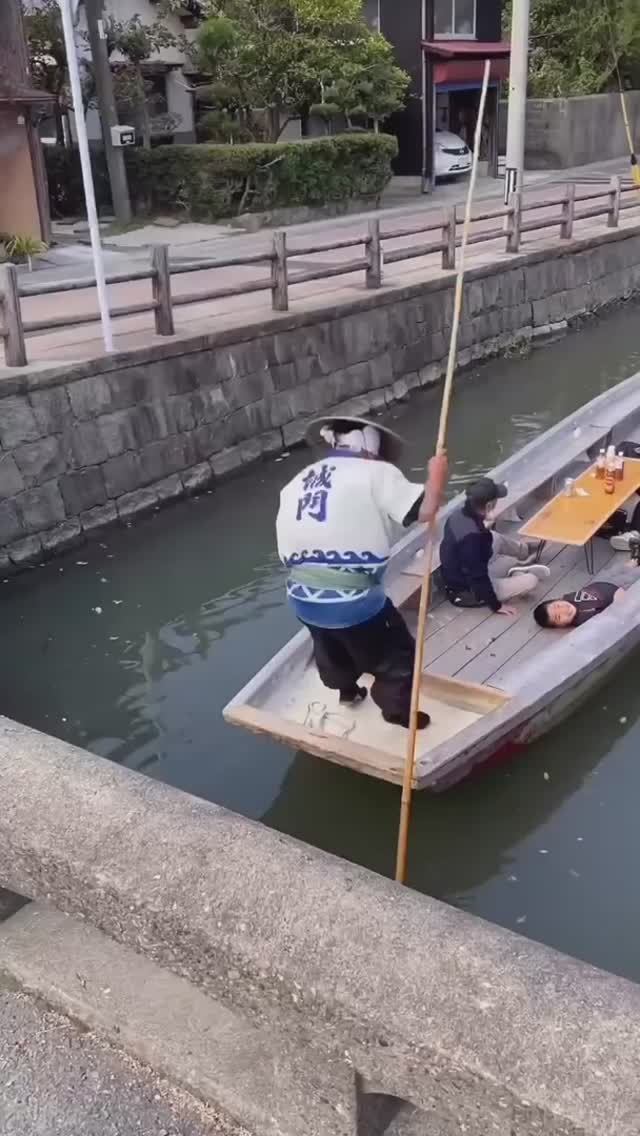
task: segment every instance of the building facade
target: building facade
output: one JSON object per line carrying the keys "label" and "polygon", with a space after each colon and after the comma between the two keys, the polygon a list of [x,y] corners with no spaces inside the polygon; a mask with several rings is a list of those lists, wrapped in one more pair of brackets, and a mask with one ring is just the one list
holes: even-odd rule
{"label": "building facade", "polygon": [[500,82],[508,76],[509,45],[502,41],[502,0],[407,0],[401,5],[395,0],[366,0],[365,13],[370,24],[378,28],[394,47],[398,64],[412,76],[406,108],[391,119],[389,128],[398,136],[399,150],[396,172],[402,175],[423,175],[428,182],[432,176],[436,130],[451,130],[472,144],[485,58],[491,58],[491,86],[486,115],[482,157],[488,161],[490,171],[497,177],[498,149],[498,97]]}
{"label": "building facade", "polygon": [[[158,141],[188,143],[195,141],[194,104],[189,60],[181,50],[178,42],[181,37],[191,38],[197,25],[196,5],[185,0],[182,10],[162,14],[162,23],[175,38],[176,44],[160,48],[141,68],[148,84],[153,108],[154,138]],[[125,24],[136,15],[144,25],[151,25],[159,18],[158,5],[154,0],[104,0],[104,13]],[[87,130],[91,141],[97,142],[102,138],[100,121],[97,111],[91,108],[87,115]],[[116,52],[111,58],[112,67],[116,69],[123,59]],[[84,13],[81,7],[79,23],[80,30],[85,28]]]}
{"label": "building facade", "polygon": [[7,235],[25,235],[48,241],[51,235],[46,177],[38,129],[39,118],[46,112],[49,96],[33,88],[30,77],[20,0],[0,0],[0,233]]}
{"label": "building facade", "polygon": [[[148,90],[154,141],[159,142],[189,143],[195,141],[195,126],[193,89],[194,81],[190,61],[181,48],[181,41],[192,39],[199,21],[200,12],[197,0],[184,0],[182,8],[171,12],[162,12],[162,25],[173,35],[175,42],[159,49],[141,68]],[[152,26],[160,17],[157,0],[104,0],[104,15],[124,24],[137,16],[143,25]],[[100,117],[96,108],[90,105],[86,115],[87,131],[90,143],[98,147],[102,142],[102,131]],[[76,34],[76,46],[80,57],[90,58],[84,7],[81,3],[79,10]],[[41,123],[41,137],[50,144],[56,140],[55,123],[50,119]],[[115,51],[110,60],[114,73],[126,60]],[[76,138],[73,112],[69,107],[68,122],[73,142]],[[30,8],[38,7],[39,0],[25,0]],[[126,125],[137,125],[129,120]],[[5,1],[0,0],[0,8]]]}

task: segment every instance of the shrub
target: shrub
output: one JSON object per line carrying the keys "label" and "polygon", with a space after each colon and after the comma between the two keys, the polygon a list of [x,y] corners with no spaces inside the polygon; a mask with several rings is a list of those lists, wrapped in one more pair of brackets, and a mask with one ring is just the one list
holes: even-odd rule
{"label": "shrub", "polygon": [[15,264],[27,263],[31,271],[34,257],[42,254],[47,251],[48,245],[39,239],[27,234],[15,234],[17,235],[4,236],[2,240],[6,257]]}
{"label": "shrub", "polygon": [[[396,138],[382,134],[359,133],[291,142],[232,145],[162,145],[150,150],[138,148],[125,151],[132,202],[137,213],[172,213],[196,220],[216,220],[247,211],[258,212],[278,207],[321,204],[379,197],[391,175],[391,162],[397,151]],[[80,212],[82,198],[75,181],[77,157],[74,152],[48,153],[60,147],[47,148],[47,165],[55,211],[59,214],[64,203],[67,213]],[[94,167],[101,180],[96,188],[99,204],[105,204],[101,172],[97,159]]]}

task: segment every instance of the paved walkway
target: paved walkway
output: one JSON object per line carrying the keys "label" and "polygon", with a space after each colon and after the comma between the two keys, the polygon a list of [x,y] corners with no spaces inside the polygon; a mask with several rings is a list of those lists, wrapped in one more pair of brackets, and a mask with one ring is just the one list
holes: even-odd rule
{"label": "paved walkway", "polygon": [[246,1136],[245,1130],[228,1122],[188,1094],[177,1089],[149,1070],[28,996],[0,984],[0,1131],[3,1136]]}
{"label": "paved walkway", "polygon": [[[271,308],[268,265],[209,269],[171,277],[174,297],[251,282],[264,281],[266,290],[217,300],[197,302],[175,308],[176,337],[188,337],[275,318]],[[347,265],[365,254],[362,246],[313,254],[302,252],[290,260],[290,310],[298,312],[346,303],[365,294],[364,270],[349,273]],[[28,336],[29,363],[45,365],[91,358],[104,353],[98,322]],[[384,241],[384,253],[438,240],[438,233],[402,236],[402,232],[443,218],[443,208],[426,197],[415,203],[378,212],[383,233],[400,233]],[[270,248],[272,237],[267,229],[257,233],[225,236],[172,248],[172,263],[262,253]],[[291,227],[287,234],[290,251],[303,250],[305,246],[365,235],[372,213]],[[71,310],[75,313],[97,311],[94,288],[22,300],[24,322],[64,317]],[[383,280],[386,288],[412,284],[442,276],[441,255],[431,255],[385,265]],[[114,320],[116,351],[160,342],[153,329],[151,312]],[[469,267],[508,260],[500,219],[475,224],[473,233],[488,229],[499,235],[470,249]],[[627,167],[623,161],[582,169],[577,191],[592,191],[601,184],[604,202],[608,179],[613,172],[624,173]],[[150,280],[109,286],[112,307],[146,302],[150,297]],[[126,271],[149,263],[149,248],[110,251],[108,271]],[[558,246],[559,222],[554,227],[523,237],[522,252]],[[76,265],[35,273],[31,279],[40,282],[90,274],[89,250],[85,250],[85,267]],[[527,201],[541,201],[560,195],[560,187],[550,178],[527,189]],[[331,270],[345,264],[345,274],[296,285],[295,274],[322,267]],[[605,231],[606,216],[576,222],[574,236],[590,235]],[[621,227],[636,226],[640,220],[640,193],[635,208],[621,215]],[[476,213],[503,205],[500,195],[477,202]],[[559,218],[560,206],[537,210],[533,216]],[[162,230],[163,241],[170,242],[173,230]],[[0,366],[0,374],[14,373]],[[564,182],[573,171],[563,171]],[[465,191],[457,186],[458,196]]]}

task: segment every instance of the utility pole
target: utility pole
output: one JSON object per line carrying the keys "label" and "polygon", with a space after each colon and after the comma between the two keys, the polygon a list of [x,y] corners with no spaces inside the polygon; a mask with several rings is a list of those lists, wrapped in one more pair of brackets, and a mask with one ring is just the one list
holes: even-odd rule
{"label": "utility pole", "polygon": [[430,50],[425,47],[425,43],[432,43],[434,38],[434,0],[422,0],[421,13],[421,116],[422,138],[422,166],[421,189],[423,194],[433,193],[434,181],[434,133],[435,121],[433,67],[433,58]]}
{"label": "utility pole", "polygon": [[114,213],[119,223],[125,225],[131,221],[132,215],[124,156],[122,148],[113,146],[110,128],[118,124],[112,74],[109,62],[103,16],[104,0],[84,0],[87,27],[92,56],[99,114],[108,169]]}
{"label": "utility pole", "polygon": [[526,114],[530,9],[530,0],[513,0],[512,13],[511,48],[506,163],[505,190],[505,203],[508,204],[511,194],[522,188],[525,150]]}

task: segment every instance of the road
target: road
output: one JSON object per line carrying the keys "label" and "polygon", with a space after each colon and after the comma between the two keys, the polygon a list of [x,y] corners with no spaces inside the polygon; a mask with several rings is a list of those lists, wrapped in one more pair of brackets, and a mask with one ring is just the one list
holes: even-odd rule
{"label": "road", "polygon": [[0,978],[0,1131],[3,1136],[247,1136],[245,1130],[231,1123],[189,1095],[37,1001],[11,987]]}

